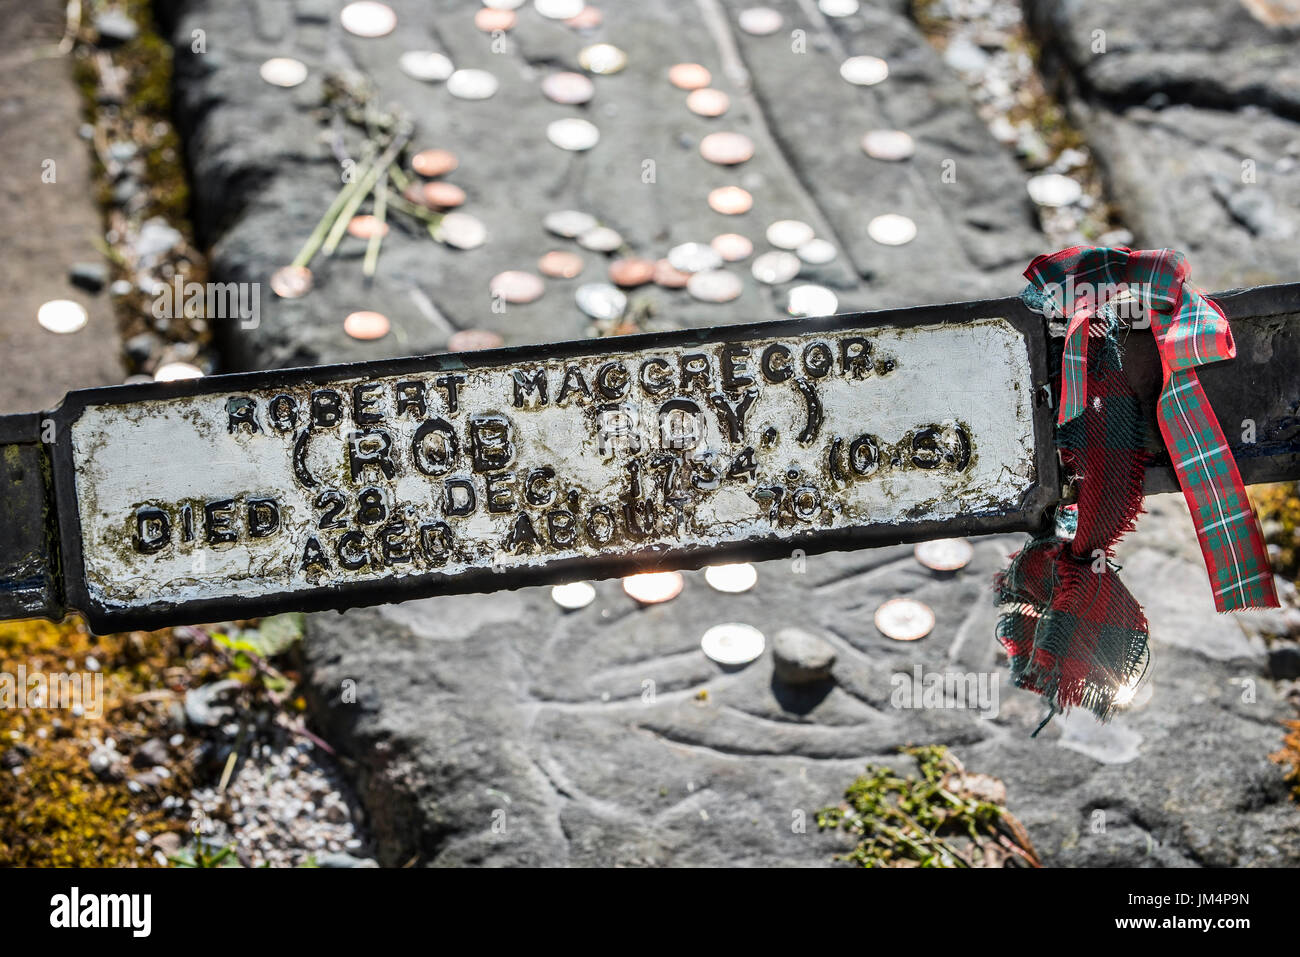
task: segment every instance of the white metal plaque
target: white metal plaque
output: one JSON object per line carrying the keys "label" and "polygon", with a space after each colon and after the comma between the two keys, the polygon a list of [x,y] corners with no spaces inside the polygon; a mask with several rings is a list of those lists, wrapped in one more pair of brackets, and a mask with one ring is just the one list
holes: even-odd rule
{"label": "white metal plaque", "polygon": [[1023,327],[1006,318],[986,317],[960,322],[801,331],[798,324],[780,323],[779,334],[727,338],[723,333],[632,348],[617,339],[529,356],[518,350],[336,368],[330,376],[264,373],[203,380],[181,396],[166,392],[128,403],[88,402],[69,424],[85,604],[109,617],[197,601],[225,611],[232,602],[355,591],[368,583],[363,600],[398,599],[412,581],[451,579],[490,572],[506,576],[555,565],[587,578],[624,571],[630,558],[662,564],[729,544],[761,542],[787,549],[820,536],[842,548],[861,529],[896,529],[899,541],[956,519],[1015,513],[1038,482],[1031,346]]}

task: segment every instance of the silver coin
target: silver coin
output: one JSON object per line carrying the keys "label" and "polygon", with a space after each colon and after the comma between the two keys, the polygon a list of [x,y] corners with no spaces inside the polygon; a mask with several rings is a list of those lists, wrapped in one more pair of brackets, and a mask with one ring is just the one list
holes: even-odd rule
{"label": "silver coin", "polygon": [[705,569],[705,578],[707,583],[716,590],[725,593],[743,593],[753,588],[757,580],[757,571],[752,563],[740,563],[710,566]]}
{"label": "silver coin", "polygon": [[913,641],[924,637],[932,631],[935,623],[934,612],[927,605],[912,599],[898,598],[884,602],[875,612],[874,623],[883,634],[892,639],[902,641]]}
{"label": "silver coin", "polygon": [[542,80],[541,88],[544,95],[555,102],[567,105],[576,105],[588,102],[594,94],[595,87],[591,80],[584,75],[571,72],[557,72],[549,75]]}
{"label": "silver coin", "polygon": [[586,5],[585,0],[534,0],[534,7],[538,14],[546,18],[560,20],[566,20],[578,15]]}
{"label": "silver coin", "polygon": [[544,227],[550,232],[556,235],[567,238],[574,238],[597,227],[598,223],[595,217],[584,212],[573,210],[562,210],[547,214],[543,221]]}
{"label": "silver coin", "polygon": [[969,564],[973,556],[973,547],[967,540],[960,538],[950,538],[918,543],[914,549],[914,556],[923,565],[935,571],[955,571]]}
{"label": "silver coin", "polygon": [[175,381],[185,379],[199,378],[203,377],[203,372],[195,366],[189,363],[177,361],[164,364],[157,369],[154,374],[154,380],[160,382]]}
{"label": "silver coin", "polygon": [[701,301],[713,303],[723,303],[733,300],[739,296],[743,290],[743,283],[739,276],[724,270],[710,270],[691,274],[687,284],[687,290],[690,295]]}
{"label": "silver coin", "polygon": [[770,224],[766,231],[766,238],[770,244],[781,249],[794,250],[815,238],[814,228],[804,222],[793,220],[779,220]]}
{"label": "silver coin", "polygon": [[739,14],[737,20],[740,29],[752,35],[763,36],[774,34],[781,29],[783,22],[783,17],[778,11],[767,7],[753,7],[742,10]]}
{"label": "silver coin", "polygon": [[88,313],[82,305],[74,301],[65,299],[56,299],[44,303],[38,308],[37,321],[47,331],[60,334],[74,333],[83,328],[88,322]]}
{"label": "silver coin", "polygon": [[823,286],[812,284],[805,284],[791,288],[788,299],[787,312],[794,317],[830,316],[835,314],[838,308],[838,300],[833,291]]}
{"label": "silver coin", "polygon": [[551,590],[551,596],[554,602],[561,607],[570,610],[580,609],[590,605],[596,596],[595,588],[589,582],[574,582],[555,586]]}
{"label": "silver coin", "polygon": [[554,145],[567,151],[586,151],[598,144],[600,137],[599,129],[591,122],[581,118],[570,117],[551,122],[547,128],[547,138]]}
{"label": "silver coin", "polygon": [[486,228],[482,222],[472,215],[457,212],[445,214],[436,229],[436,239],[453,247],[466,250],[480,246],[486,241],[487,235]]}
{"label": "silver coin", "polygon": [[917,227],[913,220],[905,216],[897,214],[883,214],[872,219],[868,224],[868,233],[871,238],[882,245],[896,246],[905,244],[912,241],[917,234]]}
{"label": "silver coin", "polygon": [[385,36],[395,28],[397,20],[396,15],[392,9],[386,5],[372,0],[359,0],[343,7],[340,13],[340,21],[345,30],[357,36],[371,38]]}
{"label": "silver coin", "polygon": [[597,226],[584,232],[577,237],[577,242],[584,248],[598,252],[611,252],[621,247],[624,241],[622,236],[615,230],[609,227]]}
{"label": "silver coin", "polygon": [[627,56],[624,51],[617,47],[607,43],[602,43],[589,46],[580,51],[578,59],[581,67],[589,72],[599,75],[607,75],[617,73],[624,69],[627,63]]}
{"label": "silver coin", "polygon": [[815,265],[822,265],[833,261],[837,255],[837,251],[834,245],[826,239],[815,238],[797,247],[796,252],[797,256],[804,262]]}
{"label": "silver coin", "polygon": [[849,17],[858,12],[860,5],[858,0],[818,0],[818,7],[822,14],[828,17],[835,18]]}
{"label": "silver coin", "polygon": [[269,59],[262,63],[259,69],[259,75],[266,82],[272,85],[287,88],[298,86],[305,81],[308,75],[308,67],[299,60],[287,57],[277,57]]}
{"label": "silver coin", "polygon": [[723,258],[710,244],[688,242],[676,246],[669,250],[667,258],[671,266],[683,272],[694,273],[717,269],[723,265]]}
{"label": "silver coin", "polygon": [[798,274],[802,265],[798,257],[792,253],[784,251],[774,251],[761,254],[753,262],[751,268],[752,275],[760,282],[772,285],[784,283],[794,279]]}
{"label": "silver coin", "polygon": [[879,129],[869,131],[862,137],[861,147],[865,154],[872,158],[887,161],[900,161],[911,157],[915,151],[915,145],[912,137],[904,131]]}
{"label": "silver coin", "polygon": [[1068,206],[1078,201],[1082,196],[1082,186],[1076,179],[1059,174],[1052,173],[1034,176],[1028,180],[1026,186],[1032,201],[1041,206],[1054,207]]}
{"label": "silver coin", "polygon": [[399,68],[412,78],[426,82],[442,82],[452,75],[454,68],[451,60],[442,53],[431,51],[415,50],[403,52],[399,58]]}
{"label": "silver coin", "polygon": [[748,664],[761,656],[765,648],[765,639],[762,632],[750,625],[735,622],[717,625],[707,630],[701,638],[701,647],[704,654],[712,660],[722,665],[735,666]]}
{"label": "silver coin", "polygon": [[460,69],[452,73],[446,82],[448,93],[458,98],[468,100],[481,100],[489,98],[496,93],[499,85],[498,81],[494,75],[486,71],[478,69]]}
{"label": "silver coin", "polygon": [[581,311],[593,319],[602,320],[610,320],[620,318],[627,308],[627,297],[623,292],[611,284],[605,283],[590,283],[579,286],[575,292],[575,301]]}
{"label": "silver coin", "polygon": [[848,82],[857,85],[874,85],[886,79],[889,71],[887,62],[880,58],[872,56],[855,56],[843,61],[840,70],[841,77]]}

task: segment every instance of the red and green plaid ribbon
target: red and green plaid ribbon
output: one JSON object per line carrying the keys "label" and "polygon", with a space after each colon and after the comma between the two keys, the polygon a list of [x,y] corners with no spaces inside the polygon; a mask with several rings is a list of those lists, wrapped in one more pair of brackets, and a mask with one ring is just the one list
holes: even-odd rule
{"label": "red and green plaid ribbon", "polygon": [[1186,282],[1191,268],[1182,254],[1172,249],[1135,251],[1122,247],[1077,247],[1036,258],[1024,273],[1034,287],[1054,304],[1067,323],[1061,371],[1061,397],[1058,427],[1078,417],[1087,406],[1089,321],[1121,293],[1129,292],[1147,309],[1163,368],[1163,386],[1158,402],[1158,423],[1193,518],[1219,612],[1279,605],[1261,532],[1226,439],[1194,369],[1198,366],[1235,357],[1235,345],[1227,318],[1218,305]]}

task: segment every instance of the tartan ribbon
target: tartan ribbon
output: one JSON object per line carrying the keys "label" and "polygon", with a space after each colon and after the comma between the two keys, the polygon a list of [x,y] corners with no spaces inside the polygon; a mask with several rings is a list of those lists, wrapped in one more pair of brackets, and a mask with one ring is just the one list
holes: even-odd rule
{"label": "tartan ribbon", "polygon": [[1112,300],[1127,291],[1147,310],[1163,369],[1163,384],[1157,407],[1157,421],[1192,516],[1219,612],[1278,605],[1272,573],[1258,523],[1227,441],[1196,374],[1195,367],[1235,357],[1235,345],[1227,317],[1218,305],[1186,282],[1191,267],[1180,252],[1170,249],[1133,251],[1125,247],[1074,247],[1036,258],[1024,273],[1035,291],[1050,302],[1067,323],[1061,365],[1061,394],[1058,429],[1083,414],[1088,401],[1090,335],[1092,318],[1113,322]]}
{"label": "tartan ribbon", "polygon": [[1057,533],[1033,537],[995,580],[998,604],[1013,606],[999,619],[997,636],[1007,651],[1014,685],[1043,695],[1050,704],[1049,716],[1083,705],[1105,721],[1121,702],[1121,690],[1134,685],[1147,661],[1147,623],[1140,606],[1120,581],[1112,562],[1116,542],[1131,528],[1142,509],[1144,473],[1151,454],[1146,449],[1146,428],[1137,397],[1123,374],[1113,315],[1083,342],[1089,400],[1078,415],[1056,429],[1056,443],[1067,472],[1078,479],[1078,502],[1057,509]]}

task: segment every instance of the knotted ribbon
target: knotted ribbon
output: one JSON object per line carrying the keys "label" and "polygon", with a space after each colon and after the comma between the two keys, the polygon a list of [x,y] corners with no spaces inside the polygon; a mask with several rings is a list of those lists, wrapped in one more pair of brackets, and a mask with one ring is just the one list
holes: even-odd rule
{"label": "knotted ribbon", "polygon": [[1126,293],[1146,308],[1163,366],[1163,383],[1156,418],[1192,515],[1219,611],[1278,605],[1261,533],[1227,442],[1194,370],[1198,366],[1236,356],[1228,320],[1218,305],[1185,282],[1190,266],[1177,250],[1132,251],[1123,247],[1075,247],[1035,259],[1026,271],[1026,302],[1049,305],[1067,322],[1061,360],[1061,388],[1056,440],[1064,466],[1078,485],[1077,528],[1072,537],[1048,535],[1032,539],[998,578],[999,602],[1016,606],[999,623],[999,637],[1008,650],[1015,684],[1046,695],[1054,713],[1081,704],[1105,720],[1113,712],[1120,689],[1131,684],[1146,661],[1147,626],[1140,608],[1111,568],[1114,547],[1142,510],[1142,480],[1149,458],[1138,400],[1123,376],[1113,301]]}

